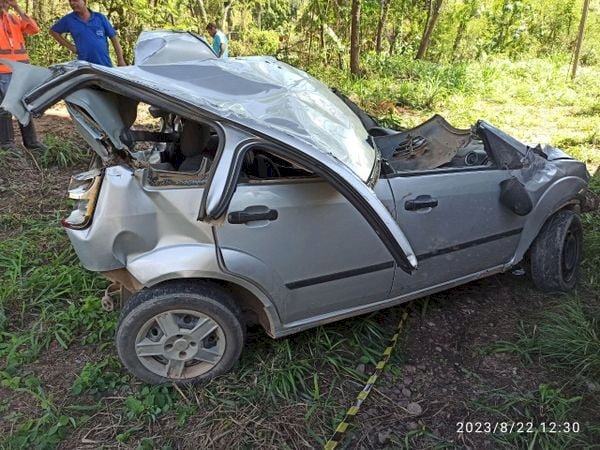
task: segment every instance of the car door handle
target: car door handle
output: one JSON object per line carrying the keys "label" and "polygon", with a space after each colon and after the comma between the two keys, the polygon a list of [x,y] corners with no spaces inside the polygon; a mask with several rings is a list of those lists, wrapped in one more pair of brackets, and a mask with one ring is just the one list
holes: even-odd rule
{"label": "car door handle", "polygon": [[278,211],[273,209],[269,209],[268,211],[255,212],[241,211],[235,211],[228,214],[228,222],[232,224],[240,224],[249,222],[254,221],[267,220],[272,221],[278,219]]}
{"label": "car door handle", "polygon": [[405,203],[405,209],[409,211],[413,211],[421,209],[438,207],[438,200],[433,198],[429,195],[418,195],[415,199],[407,200]]}

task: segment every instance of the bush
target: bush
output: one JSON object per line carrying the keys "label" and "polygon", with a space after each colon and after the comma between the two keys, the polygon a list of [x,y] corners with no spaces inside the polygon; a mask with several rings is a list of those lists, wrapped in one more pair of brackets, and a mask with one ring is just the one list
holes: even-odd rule
{"label": "bush", "polygon": [[276,56],[279,51],[280,35],[275,31],[271,31],[251,30],[243,35],[243,40],[239,37],[233,34],[229,42],[230,56],[263,55]]}

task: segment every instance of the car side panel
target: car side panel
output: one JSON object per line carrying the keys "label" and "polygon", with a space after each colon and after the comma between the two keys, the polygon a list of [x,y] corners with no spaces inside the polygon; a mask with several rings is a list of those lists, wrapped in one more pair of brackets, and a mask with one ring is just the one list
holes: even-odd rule
{"label": "car side panel", "polygon": [[235,211],[250,211],[257,208],[277,210],[277,220],[259,220],[242,224],[233,224],[226,221],[214,227],[227,271],[250,280],[268,289],[284,324],[383,299],[388,296],[394,273],[394,262],[386,248],[367,222],[345,198],[323,180],[293,183],[239,184],[229,205],[228,214]]}
{"label": "car side panel", "polygon": [[[166,248],[179,245],[194,244],[214,245],[211,225],[196,220],[197,213],[201,200],[203,188],[198,186],[171,188],[147,188],[143,182],[144,170],[135,171],[123,166],[112,166],[105,169],[96,209],[90,226],[82,230],[66,229],[67,233],[84,267],[93,271],[107,271],[126,267],[128,263],[159,248]],[[155,263],[158,268],[162,266],[161,260],[156,258]]]}
{"label": "car side panel", "polygon": [[[507,263],[513,256],[524,225],[527,219],[514,213],[499,202],[501,182],[511,176],[508,171],[494,170],[437,173],[433,171],[419,175],[393,178],[389,180],[395,195],[398,223],[405,232],[418,257],[419,269],[410,276],[397,271],[392,295],[400,295],[456,279],[493,267]],[[407,202],[413,201],[420,196],[428,196],[438,204],[434,207],[408,211]]]}

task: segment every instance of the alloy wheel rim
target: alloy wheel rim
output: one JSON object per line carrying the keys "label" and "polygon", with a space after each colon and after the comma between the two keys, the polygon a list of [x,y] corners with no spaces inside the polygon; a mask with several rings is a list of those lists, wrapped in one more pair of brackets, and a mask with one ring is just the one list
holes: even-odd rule
{"label": "alloy wheel rim", "polygon": [[137,334],[135,342],[135,352],[142,365],[153,373],[162,377],[172,379],[189,379],[205,374],[216,366],[222,358],[226,347],[225,335],[220,325],[211,317],[198,311],[185,309],[179,309],[166,311],[155,315],[144,323]]}

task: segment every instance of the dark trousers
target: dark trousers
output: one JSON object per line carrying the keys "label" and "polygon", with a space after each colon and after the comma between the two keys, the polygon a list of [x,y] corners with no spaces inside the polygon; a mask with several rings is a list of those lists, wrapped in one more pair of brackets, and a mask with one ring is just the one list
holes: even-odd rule
{"label": "dark trousers", "polygon": [[[8,112],[0,108],[0,147],[5,146],[10,146],[14,145],[15,138],[12,123],[12,115]],[[19,123],[23,144],[27,148],[38,148],[40,146],[32,118],[28,125],[24,126]],[[4,99],[12,74],[0,74],[0,102]]]}

